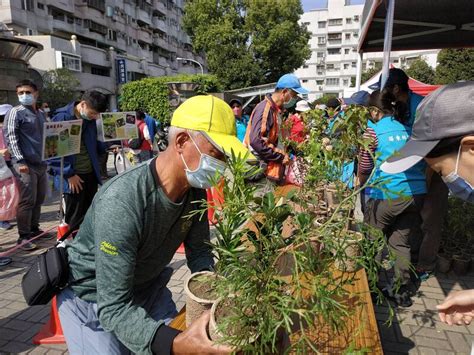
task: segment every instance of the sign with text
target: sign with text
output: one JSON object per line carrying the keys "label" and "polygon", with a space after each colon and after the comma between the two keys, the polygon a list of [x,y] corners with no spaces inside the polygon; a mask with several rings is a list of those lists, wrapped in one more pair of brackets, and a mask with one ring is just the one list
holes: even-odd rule
{"label": "sign with text", "polygon": [[126,61],[125,59],[117,59],[116,63],[117,71],[117,83],[119,84],[123,84],[127,82],[127,78]]}
{"label": "sign with text", "polygon": [[139,137],[137,128],[136,123],[136,112],[107,112],[105,113],[101,113],[101,118],[98,122],[99,127],[100,126],[98,131],[101,132],[104,143],[105,142],[109,141],[134,139]]}
{"label": "sign with text", "polygon": [[43,160],[68,156],[77,154],[80,152],[82,127],[82,120],[70,120],[72,121],[52,122],[45,122],[43,130]]}

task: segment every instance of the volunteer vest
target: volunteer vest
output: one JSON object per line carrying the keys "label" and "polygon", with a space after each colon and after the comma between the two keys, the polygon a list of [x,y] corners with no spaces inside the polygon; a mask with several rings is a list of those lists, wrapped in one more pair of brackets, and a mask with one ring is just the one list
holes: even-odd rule
{"label": "volunteer vest", "polygon": [[381,164],[405,145],[409,137],[409,129],[391,116],[385,116],[378,122],[374,124],[370,121],[368,126],[374,130],[378,139],[378,145],[375,152],[374,173],[369,183],[373,184],[376,183],[383,189],[371,188],[366,189],[366,193],[373,199],[392,199],[404,196],[412,196],[426,193],[426,178],[425,174],[426,168],[426,164],[422,161],[404,172],[396,174],[390,174],[383,172],[380,168]]}

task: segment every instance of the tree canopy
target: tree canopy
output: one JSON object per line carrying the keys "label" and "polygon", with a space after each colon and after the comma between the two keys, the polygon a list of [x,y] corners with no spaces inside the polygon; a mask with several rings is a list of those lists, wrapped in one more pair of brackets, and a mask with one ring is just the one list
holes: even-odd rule
{"label": "tree canopy", "polygon": [[460,80],[474,80],[474,49],[442,49],[438,55],[438,65],[436,69],[436,84],[447,84],[454,83]]}
{"label": "tree canopy", "polygon": [[267,83],[276,81],[281,75],[291,72],[302,66],[311,53],[308,43],[311,35],[304,25],[299,24],[298,21],[303,11],[299,0],[238,0],[188,0],[185,6],[183,20],[183,26],[192,39],[195,50],[205,52],[209,68],[219,79],[226,89],[231,89]]}
{"label": "tree canopy", "polygon": [[61,68],[59,69],[49,70],[43,74],[43,88],[41,92],[40,98],[42,102],[47,102],[53,110],[57,109],[66,105],[70,102],[77,98],[78,94],[77,88],[80,83],[79,81],[72,72],[65,68]]}
{"label": "tree canopy", "polygon": [[405,71],[408,76],[412,78],[427,84],[435,84],[435,71],[432,67],[428,65],[426,61],[421,58],[418,58],[410,64],[410,65]]}

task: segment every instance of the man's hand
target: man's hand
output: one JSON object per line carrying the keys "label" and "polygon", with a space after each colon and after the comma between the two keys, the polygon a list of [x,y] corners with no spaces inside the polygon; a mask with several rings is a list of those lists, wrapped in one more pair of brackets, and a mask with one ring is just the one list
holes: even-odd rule
{"label": "man's hand", "polygon": [[192,323],[190,327],[175,337],[172,346],[172,354],[176,355],[183,354],[188,354],[192,353],[197,354],[229,354],[234,350],[227,346],[214,344],[208,337],[206,329],[210,319],[210,311],[205,311],[202,316]]}
{"label": "man's hand", "polygon": [[84,181],[77,175],[75,175],[67,179],[68,180],[69,186],[72,193],[78,193],[83,189],[82,184]]}
{"label": "man's hand", "polygon": [[9,149],[0,149],[0,156],[2,156],[6,159],[9,159],[11,156],[8,150]]}
{"label": "man's hand", "polygon": [[27,174],[29,173],[29,169],[27,165],[23,164],[20,164],[18,167],[18,169],[19,173],[23,173]]}
{"label": "man's hand", "polygon": [[474,316],[474,289],[466,290],[454,292],[448,295],[442,304],[438,305],[437,307],[439,315],[441,321],[450,325],[456,324],[459,325],[466,324],[470,324]]}
{"label": "man's hand", "polygon": [[286,154],[285,153],[284,158],[282,162],[283,165],[287,165],[293,160],[289,157],[290,156]]}

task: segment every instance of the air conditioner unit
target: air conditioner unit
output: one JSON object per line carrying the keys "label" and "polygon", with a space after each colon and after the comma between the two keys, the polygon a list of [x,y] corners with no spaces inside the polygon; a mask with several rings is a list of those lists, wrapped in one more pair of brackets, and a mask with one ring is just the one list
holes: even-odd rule
{"label": "air conditioner unit", "polygon": [[321,85],[319,85],[318,88],[319,90],[323,90],[323,86]]}

